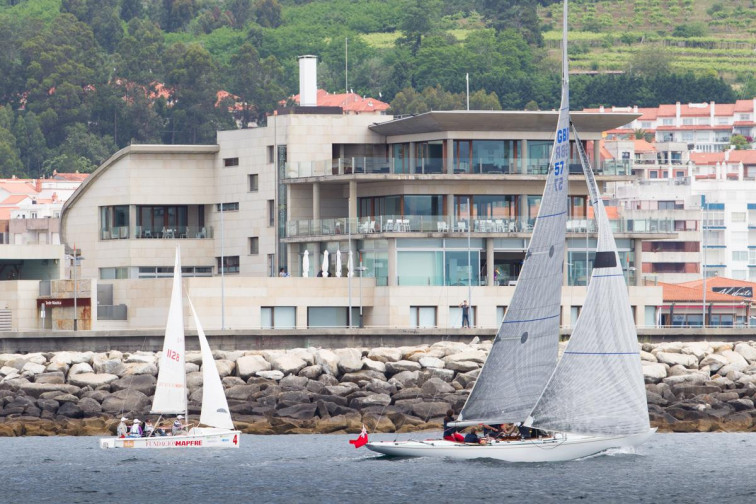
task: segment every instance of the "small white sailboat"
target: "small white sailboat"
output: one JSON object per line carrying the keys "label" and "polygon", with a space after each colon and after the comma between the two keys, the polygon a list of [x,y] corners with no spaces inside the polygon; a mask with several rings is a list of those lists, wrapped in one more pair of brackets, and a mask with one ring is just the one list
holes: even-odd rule
{"label": "small white sailboat", "polygon": [[[190,300],[189,304],[198,333],[202,357],[203,384],[202,405],[199,426],[191,428],[186,434],[143,437],[109,437],[100,439],[100,448],[238,448],[241,432],[234,429],[223,387],[213,356],[198,317]],[[168,415],[182,414],[187,419],[187,394],[185,360],[185,343],[183,313],[180,251],[177,246],[172,291],[158,376],[151,414]]]}
{"label": "small white sailboat", "polygon": [[513,297],[484,366],[456,422],[449,425],[464,426],[515,423],[545,431],[547,436],[507,441],[495,441],[485,445],[467,444],[444,440],[369,442],[366,447],[376,452],[397,456],[429,456],[465,459],[489,458],[515,462],[540,462],[572,460],[614,449],[633,448],[648,439],[656,431],[650,427],[636,331],[625,282],[614,239],[592,171],[577,140],[578,148],[598,226],[598,243],[586,300],[563,355],[557,362],[566,225],[568,209],[567,182],[570,142],[569,88],[567,65],[567,0],[564,0],[562,90],[561,104],[550,167],[537,220]]}

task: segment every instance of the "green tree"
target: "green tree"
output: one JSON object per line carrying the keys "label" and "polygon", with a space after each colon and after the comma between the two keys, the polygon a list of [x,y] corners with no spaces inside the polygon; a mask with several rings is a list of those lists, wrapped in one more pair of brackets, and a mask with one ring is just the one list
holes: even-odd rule
{"label": "green tree", "polygon": [[118,51],[120,58],[120,63],[115,72],[116,76],[144,84],[149,84],[163,74],[164,35],[160,28],[150,21],[136,18],[131,20],[128,24],[126,34],[119,44]]}
{"label": "green tree", "polygon": [[227,111],[216,107],[217,95],[219,88],[217,66],[208,51],[198,44],[185,45],[178,43],[169,48],[165,58],[166,72],[166,85],[170,90],[170,135],[163,138],[169,143],[187,143],[191,144],[215,142],[215,132],[223,127],[231,127],[232,123]]}
{"label": "green tree", "polygon": [[161,26],[165,31],[172,32],[180,31],[188,25],[194,17],[196,8],[194,0],[163,0],[160,14]]}
{"label": "green tree", "polygon": [[436,25],[435,20],[439,18],[440,4],[437,0],[410,0],[404,12],[404,16],[401,21],[399,27],[404,35],[396,42],[409,48],[413,56],[417,54],[422,44],[422,38],[432,32]]}
{"label": "green tree", "polygon": [[242,106],[239,118],[243,128],[249,123],[255,121],[259,124],[265,123],[267,113],[275,109],[278,102],[285,94],[281,84],[284,69],[272,55],[262,61],[257,51],[250,43],[244,43],[232,58],[231,65],[234,69],[230,91],[241,98]]}
{"label": "green tree", "polygon": [[484,90],[481,89],[476,91],[470,95],[470,110],[501,110],[501,105],[495,92],[488,93]]}
{"label": "green tree", "polygon": [[18,115],[15,120],[13,133],[16,138],[21,158],[27,175],[34,178],[39,177],[42,173],[42,165],[47,155],[47,146],[46,141],[41,129],[39,120],[33,112],[24,111]]}
{"label": "green tree", "polygon": [[737,150],[745,150],[751,148],[751,142],[743,135],[736,134],[731,136],[730,143],[730,147],[734,147],[736,151]]}
{"label": "green tree", "polygon": [[277,0],[255,0],[254,9],[257,23],[262,27],[275,28],[281,25],[281,6]]}
{"label": "green tree", "polygon": [[671,55],[665,48],[655,45],[645,45],[637,52],[630,59],[627,70],[630,74],[649,77],[664,76],[671,74]]}

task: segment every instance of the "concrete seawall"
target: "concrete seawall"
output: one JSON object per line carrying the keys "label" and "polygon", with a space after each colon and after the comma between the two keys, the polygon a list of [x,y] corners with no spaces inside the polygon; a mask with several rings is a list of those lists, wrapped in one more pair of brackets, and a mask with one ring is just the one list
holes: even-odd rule
{"label": "concrete seawall", "polygon": [[[371,328],[318,328],[301,330],[205,330],[212,348],[232,351],[237,350],[281,350],[312,347],[329,348],[365,347],[370,348],[407,346],[429,344],[439,341],[468,342],[476,336],[483,340],[495,337],[496,330],[490,329],[446,329],[433,328],[425,329]],[[113,350],[124,352],[145,351],[158,351],[162,349],[163,329],[133,331],[80,331],[0,332],[0,352],[9,353],[49,352],[62,350],[103,352]],[[740,328],[645,328],[637,330],[639,341],[652,343],[714,340],[728,342],[756,340],[756,327]],[[194,331],[187,330],[187,349],[198,350],[199,346]],[[562,336],[568,338],[571,329],[562,329]]]}

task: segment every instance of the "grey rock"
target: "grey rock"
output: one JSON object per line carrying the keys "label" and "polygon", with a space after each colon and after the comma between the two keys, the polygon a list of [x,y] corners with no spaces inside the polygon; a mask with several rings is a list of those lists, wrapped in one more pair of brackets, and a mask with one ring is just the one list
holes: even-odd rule
{"label": "grey rock", "polygon": [[113,393],[102,401],[102,408],[103,412],[112,414],[119,413],[123,411],[142,411],[150,404],[150,400],[144,393],[133,390],[121,390]]}
{"label": "grey rock", "polygon": [[148,396],[153,395],[155,391],[157,379],[153,376],[148,374],[140,374],[138,375],[132,375],[124,377],[111,383],[111,389],[114,391],[128,389],[136,390],[141,392]]}
{"label": "grey rock", "polygon": [[[84,372],[71,376],[69,371],[69,383],[80,387],[89,385],[96,388],[97,386],[111,383],[119,378],[118,376],[109,374],[96,374],[92,372]],[[74,365],[74,366],[85,365],[84,363]]]}
{"label": "grey rock", "polygon": [[237,376],[227,376],[221,379],[222,384],[225,389],[235,386],[242,385],[246,385],[246,381]]}
{"label": "grey rock", "polygon": [[361,370],[363,366],[361,350],[350,348],[343,348],[334,350],[334,354],[338,357],[338,368],[340,373],[352,373]]}
{"label": "grey rock", "polygon": [[151,362],[132,362],[124,365],[122,376],[135,375],[148,375],[157,376],[158,372],[158,368],[156,364]]}
{"label": "grey rock", "polygon": [[378,380],[373,380],[364,388],[368,391],[383,394],[393,395],[397,391],[397,387],[393,384],[384,381]]}
{"label": "grey rock", "polygon": [[35,375],[35,383],[58,384],[65,384],[65,376],[63,372],[57,371],[59,372],[48,372],[41,374]]}
{"label": "grey rock", "polygon": [[100,414],[102,410],[100,403],[95,400],[91,398],[83,398],[76,404],[82,412],[83,416],[88,417],[96,416]]}
{"label": "grey rock", "polygon": [[193,390],[203,385],[203,377],[202,372],[196,372],[188,373],[186,377],[186,385],[189,390]]}
{"label": "grey rock", "polygon": [[260,385],[255,384],[251,385],[243,384],[245,385],[237,385],[230,388],[226,390],[226,397],[230,399],[247,401],[255,394],[260,391]]}
{"label": "grey rock", "polygon": [[745,398],[741,398],[736,400],[728,401],[727,405],[728,404],[733,407],[735,411],[752,411],[754,408],[754,404],[753,400]]}
{"label": "grey rock", "polygon": [[304,390],[309,380],[309,379],[305,377],[293,375],[289,375],[281,379],[279,383],[280,387],[284,390]]}
{"label": "grey rock", "polygon": [[408,399],[412,399],[414,400],[420,397],[423,391],[418,387],[409,387],[398,391],[392,395],[392,400],[397,401]]}
{"label": "grey rock", "polygon": [[374,371],[382,373],[386,373],[386,364],[380,361],[374,360],[367,358],[362,358],[363,369],[368,370]]}
{"label": "grey rock", "polygon": [[398,348],[386,347],[372,348],[368,353],[367,358],[372,360],[381,362],[383,363],[400,361],[402,358],[402,351]]}
{"label": "grey rock", "polygon": [[74,394],[80,391],[78,387],[71,385],[51,383],[38,383],[28,383],[20,385],[20,389],[26,394],[33,397],[39,397],[46,392],[52,392]]}
{"label": "grey rock", "polygon": [[304,377],[310,380],[315,380],[323,374],[323,370],[322,366],[318,364],[314,364],[306,367],[299,371],[298,376]]}
{"label": "grey rock", "polygon": [[429,379],[423,384],[421,389],[423,394],[430,397],[435,397],[442,394],[449,393],[453,393],[455,390],[451,385],[444,381],[439,378],[434,378]]}
{"label": "grey rock", "polygon": [[310,403],[310,394],[307,392],[302,390],[300,391],[295,391],[294,390],[282,392],[278,397],[278,401],[279,407],[283,406],[284,407],[290,406],[295,404]]}
{"label": "grey rock", "polygon": [[411,410],[414,415],[424,419],[438,417],[444,417],[451,404],[444,402],[421,402],[414,405]]}
{"label": "grey rock", "polygon": [[349,382],[347,382],[339,385],[330,386],[326,386],[325,390],[329,393],[328,394],[340,396],[345,396],[360,388],[356,384]]}
{"label": "grey rock", "polygon": [[70,402],[66,402],[61,404],[57,411],[57,415],[62,416],[69,418],[83,418],[84,414],[82,410],[76,403]]}
{"label": "grey rock", "polygon": [[276,410],[276,416],[304,420],[313,418],[317,409],[317,404],[307,403],[305,404],[298,404],[285,408]]}
{"label": "grey rock", "polygon": [[53,399],[38,399],[36,405],[44,411],[49,411],[55,413],[60,405],[60,403]]}
{"label": "grey rock", "polygon": [[372,394],[362,397],[357,397],[351,400],[349,404],[350,407],[356,409],[360,409],[371,406],[385,406],[391,403],[391,397],[387,394]]}
{"label": "grey rock", "polygon": [[257,376],[272,380],[281,380],[284,376],[284,372],[277,370],[272,370],[270,371],[260,371],[256,373]]}
{"label": "grey rock", "polygon": [[324,393],[326,385],[323,382],[314,380],[309,380],[305,389],[311,393],[320,394]]}
{"label": "grey rock", "polygon": [[348,373],[344,374],[341,379],[341,383],[350,382],[355,383],[359,383],[363,381],[369,382],[375,380],[386,381],[386,376],[382,373],[365,369],[356,372]]}
{"label": "grey rock", "polygon": [[[284,375],[295,374],[308,365],[306,361],[296,354],[290,353],[278,353],[276,354],[270,354],[268,357],[272,370],[279,371]],[[258,377],[263,375],[261,373],[266,371],[257,372]]]}
{"label": "grey rock", "polygon": [[319,376],[317,380],[318,381],[326,385],[327,386],[331,386],[338,385],[339,383],[338,379],[334,376],[329,374],[324,374],[320,376]]}
{"label": "grey rock", "polygon": [[417,371],[402,371],[392,376],[388,383],[393,383],[397,385],[397,387],[402,388],[415,386],[419,383],[420,373]]}
{"label": "grey rock", "polygon": [[62,404],[63,403],[67,402],[78,403],[80,399],[80,398],[75,395],[71,394],[67,394],[63,393],[64,394],[59,394],[55,396],[55,400]]}

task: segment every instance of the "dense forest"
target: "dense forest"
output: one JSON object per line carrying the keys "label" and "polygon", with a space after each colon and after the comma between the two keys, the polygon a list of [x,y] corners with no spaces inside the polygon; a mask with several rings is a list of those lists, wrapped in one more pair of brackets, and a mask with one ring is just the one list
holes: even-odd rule
{"label": "dense forest", "polygon": [[[213,144],[216,130],[264,124],[267,114],[298,89],[297,55],[318,55],[318,87],[341,93],[345,88],[389,102],[395,114],[464,107],[465,74],[470,78],[470,106],[476,109],[550,109],[559,105],[559,59],[549,36],[559,32],[562,18],[558,0],[0,0],[0,176],[41,177],[57,172],[90,172],[117,150],[131,143]],[[619,12],[629,3],[610,0],[574,0],[576,32],[601,36],[579,38],[570,51],[571,60],[590,53],[589,70],[571,77],[572,108],[618,105],[656,106],[660,103],[713,101],[726,102],[756,95],[754,82],[741,74],[675,67],[673,54],[647,42],[675,31],[677,38],[703,44],[720,25],[731,32],[736,20],[746,37],[752,32],[752,1],[733,0],[723,5],[702,0],[637,0],[621,33],[609,12]],[[592,46],[609,49],[625,45],[637,49],[623,59],[621,71],[606,72]],[[733,19],[732,24],[695,21],[701,2],[708,4],[704,19]],[[669,14],[656,21],[642,10],[660,7]],[[751,10],[737,11],[744,4]]]}

